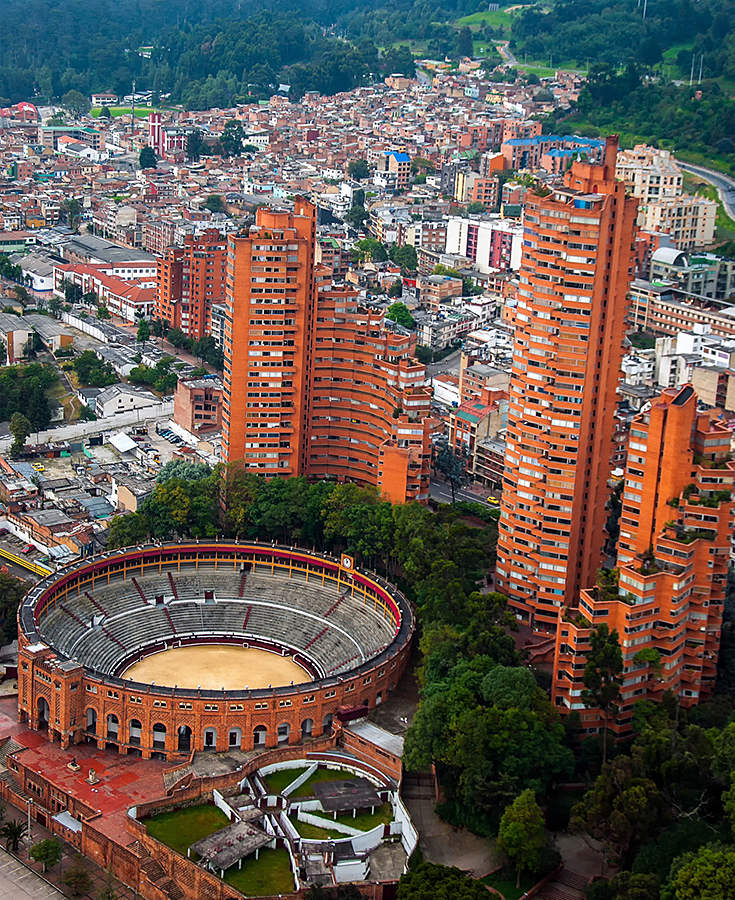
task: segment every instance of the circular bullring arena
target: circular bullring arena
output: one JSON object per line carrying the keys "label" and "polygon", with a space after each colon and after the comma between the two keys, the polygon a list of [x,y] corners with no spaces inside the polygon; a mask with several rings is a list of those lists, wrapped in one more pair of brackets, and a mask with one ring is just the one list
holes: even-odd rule
{"label": "circular bullring arena", "polygon": [[87,740],[126,754],[175,760],[196,751],[253,751],[306,740],[331,732],[335,719],[357,715],[387,700],[405,669],[414,629],[413,610],[400,592],[373,573],[357,570],[351,557],[336,558],[278,546],[219,542],[151,546],[107,553],[72,565],[36,584],[19,609],[19,712],[21,720],[67,746]]}

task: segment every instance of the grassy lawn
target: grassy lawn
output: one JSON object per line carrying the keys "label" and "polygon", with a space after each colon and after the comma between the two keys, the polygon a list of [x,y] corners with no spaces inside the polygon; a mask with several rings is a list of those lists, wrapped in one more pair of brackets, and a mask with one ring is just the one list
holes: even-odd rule
{"label": "grassy lawn", "polygon": [[227,816],[213,805],[203,805],[159,814],[150,818],[145,823],[149,834],[169,847],[186,856],[188,847],[199,840],[229,824]]}
{"label": "grassy lawn", "polygon": [[269,791],[276,794],[280,794],[289,785],[301,775],[308,770],[306,766],[301,768],[280,770],[263,777]]}
{"label": "grassy lawn", "polygon": [[285,849],[274,850],[270,849],[261,849],[257,861],[253,855],[242,862],[242,869],[234,867],[226,871],[224,881],[248,896],[266,896],[291,893],[295,887],[288,854]]}
{"label": "grassy lawn", "polygon": [[392,807],[390,803],[385,803],[372,813],[368,812],[362,813],[353,818],[351,811],[337,816],[340,823],[362,831],[368,831],[380,824],[387,824],[391,822],[393,817]]}
{"label": "grassy lawn", "polygon": [[501,872],[488,875],[481,879],[482,883],[489,885],[501,893],[505,898],[505,900],[519,900],[536,882],[536,880],[530,873],[522,872],[520,883],[521,885],[520,889],[516,888],[516,875],[508,876]]}
{"label": "grassy lawn", "polygon": [[313,794],[313,784],[356,778],[353,773],[344,770],[318,769],[305,783],[290,795],[292,798],[310,796]]}
{"label": "grassy lawn", "polygon": [[716,187],[692,174],[687,174],[685,180],[685,186],[693,193],[697,193],[717,203],[716,230],[716,238],[719,240],[730,240],[735,238],[735,221],[729,217],[724,208]]}
{"label": "grassy lawn", "polygon": [[314,825],[306,822],[300,821],[294,818],[290,821],[302,837],[314,839],[341,839],[346,837],[346,835],[333,829],[326,828]]}
{"label": "grassy lawn", "polygon": [[504,10],[500,10],[496,12],[481,11],[461,18],[455,21],[454,26],[460,28],[467,26],[480,28],[481,27],[490,26],[494,28],[501,26],[504,28],[510,28],[515,13],[508,13]]}
{"label": "grassy lawn", "polygon": [[[150,113],[163,111],[164,109],[145,106],[140,107],[136,106],[135,111],[136,118],[147,118]],[[130,106],[125,107],[108,107],[112,117],[118,117],[131,114],[132,109]],[[91,117],[99,117],[102,108],[93,108],[90,112]]]}

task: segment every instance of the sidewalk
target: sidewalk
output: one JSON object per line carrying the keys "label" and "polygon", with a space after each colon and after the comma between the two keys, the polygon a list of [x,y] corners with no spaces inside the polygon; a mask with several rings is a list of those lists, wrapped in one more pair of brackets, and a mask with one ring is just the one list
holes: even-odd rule
{"label": "sidewalk", "polygon": [[0,900],[56,900],[63,896],[54,888],[50,886],[7,852],[0,849]]}
{"label": "sidewalk", "polygon": [[[26,897],[41,900],[64,897],[77,897],[88,900],[98,900],[99,895],[108,878],[107,872],[91,860],[84,857],[84,867],[92,879],[92,885],[87,893],[75,894],[72,889],[61,882],[62,876],[69,870],[78,852],[75,848],[57,837],[62,844],[63,852],[61,863],[49,869],[47,873],[43,874],[43,865],[29,858],[29,846],[27,838],[22,844],[17,857],[0,849],[0,900],[26,900]],[[32,821],[32,837],[31,846],[52,836],[51,831]],[[113,878],[113,884],[119,900],[134,900],[134,891]],[[5,822],[15,818],[25,821],[25,817],[13,807],[8,807],[4,818]],[[3,879],[7,875],[10,885],[16,885],[20,883],[21,887],[5,887]]]}

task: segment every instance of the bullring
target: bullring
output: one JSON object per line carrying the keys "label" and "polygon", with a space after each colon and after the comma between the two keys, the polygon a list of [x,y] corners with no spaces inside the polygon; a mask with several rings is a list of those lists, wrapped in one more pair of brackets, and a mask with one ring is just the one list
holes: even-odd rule
{"label": "bullring", "polygon": [[[338,559],[312,552],[262,544],[214,541],[146,546],[112,552],[69,566],[34,586],[19,609],[19,719],[65,747],[85,741],[130,755],[171,760],[185,758],[193,751],[256,751],[309,739],[331,732],[334,718],[361,714],[388,699],[405,669],[414,629],[413,612],[402,594],[377,575],[356,569],[351,556]],[[180,655],[188,648],[212,647],[265,651],[278,672],[280,659],[292,677],[258,688],[245,684],[215,689],[200,688],[195,656],[185,675],[195,687],[130,680],[131,667],[174,650]]]}

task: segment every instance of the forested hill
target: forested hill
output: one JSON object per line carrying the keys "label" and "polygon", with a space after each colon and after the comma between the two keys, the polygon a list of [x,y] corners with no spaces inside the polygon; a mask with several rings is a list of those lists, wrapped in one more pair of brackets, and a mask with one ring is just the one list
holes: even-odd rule
{"label": "forested hill", "polygon": [[617,66],[633,62],[640,66],[652,66],[660,62],[664,52],[672,48],[677,51],[666,59],[688,73],[693,53],[697,56],[697,75],[699,70],[699,54],[703,53],[703,74],[704,78],[735,77],[735,19],[731,0],[647,0],[645,21],[643,17],[644,0],[625,0],[612,4],[607,0],[558,0],[553,4],[531,6],[515,19],[512,30],[515,41],[522,46],[529,59],[553,58],[560,64],[574,61],[581,67],[603,63]]}
{"label": "forested hill", "polygon": [[190,108],[205,108],[267,97],[279,83],[290,83],[292,98],[310,89],[331,93],[352,88],[367,76],[411,69],[410,52],[399,44],[408,40],[428,54],[457,57],[475,37],[487,42],[504,36],[529,59],[552,56],[555,64],[635,63],[646,67],[659,62],[663,51],[670,51],[667,61],[687,71],[692,53],[703,54],[704,78],[735,77],[735,25],[729,0],[647,0],[646,20],[642,20],[644,0],[584,0],[555,0],[531,5],[511,18],[500,13],[505,25],[475,23],[473,35],[461,28],[463,16],[487,11],[487,0],[117,0],[4,0],[0,6],[0,103],[59,97],[73,89],[86,94],[107,89],[119,94],[129,93],[134,78],[138,89],[157,91]]}
{"label": "forested hill", "polygon": [[[86,94],[107,89],[119,94],[130,93],[133,77],[138,89],[172,94],[172,99],[195,109],[270,95],[272,84],[290,83],[295,97],[312,88],[329,93],[350,89],[367,74],[408,68],[411,56],[394,50],[379,57],[377,46],[370,40],[348,43],[337,36],[357,7],[381,6],[381,0],[196,0],[5,0],[0,5],[0,102],[16,102],[22,99],[60,97],[72,88]],[[430,20],[435,16],[446,22],[475,9],[478,0],[448,0],[446,11],[436,3],[424,3],[421,15]],[[395,4],[400,16],[412,5],[401,0]]]}

